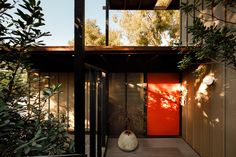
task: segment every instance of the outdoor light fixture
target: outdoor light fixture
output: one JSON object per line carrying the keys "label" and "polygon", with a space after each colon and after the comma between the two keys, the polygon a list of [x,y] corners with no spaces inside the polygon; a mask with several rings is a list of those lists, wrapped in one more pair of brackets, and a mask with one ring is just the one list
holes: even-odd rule
{"label": "outdoor light fixture", "polygon": [[47,75],[44,76],[45,79],[49,79],[51,77]]}
{"label": "outdoor light fixture", "polygon": [[214,76],[210,75],[208,75],[204,77],[203,82],[204,84],[208,85],[208,86],[213,84],[215,80],[216,80]]}

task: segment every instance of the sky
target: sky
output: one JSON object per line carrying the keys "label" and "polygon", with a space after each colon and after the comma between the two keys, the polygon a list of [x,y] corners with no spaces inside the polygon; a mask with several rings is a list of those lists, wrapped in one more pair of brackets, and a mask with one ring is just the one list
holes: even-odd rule
{"label": "sky", "polygon": [[[44,31],[49,31],[52,35],[53,36],[45,37],[43,39],[45,44],[48,45],[60,46],[67,45],[69,40],[73,40],[74,36],[74,24],[73,26],[74,21],[73,16],[74,18],[74,0],[41,0],[42,8],[43,8],[43,12],[45,15],[45,23],[46,25],[41,29]],[[102,32],[105,32],[105,26],[104,28],[105,20],[105,10],[101,7],[105,6],[105,0],[85,0],[85,18],[96,19],[98,25],[101,29]]]}
{"label": "sky", "polygon": [[[41,5],[43,9],[43,12],[45,16],[45,26],[41,30],[46,32],[49,31],[51,34],[51,36],[43,37],[42,39],[47,46],[63,46],[68,45],[69,41],[74,39],[74,0],[41,0]],[[97,24],[101,30],[101,32],[105,33],[105,10],[103,10],[103,6],[105,6],[105,1],[107,0],[85,0],[85,19],[95,19],[97,23]],[[114,23],[112,19],[113,14],[114,15],[119,16],[121,12],[117,11],[111,11],[109,12],[110,20],[109,19],[110,23],[109,25],[110,29],[114,29],[119,30],[119,25]],[[122,42],[126,43],[128,42],[124,39],[123,38]],[[167,43],[163,42],[163,46],[164,46],[169,43]]]}

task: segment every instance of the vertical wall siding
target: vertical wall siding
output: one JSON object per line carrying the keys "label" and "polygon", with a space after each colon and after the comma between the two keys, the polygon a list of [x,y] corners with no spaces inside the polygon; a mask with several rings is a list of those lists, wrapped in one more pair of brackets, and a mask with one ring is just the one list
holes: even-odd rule
{"label": "vertical wall siding", "polygon": [[[181,12],[181,37],[182,45],[185,46],[191,45],[191,38],[192,40],[191,34],[188,34],[187,27],[192,25],[193,23],[193,17],[200,17],[207,27],[213,24],[214,23],[220,27],[224,25],[227,24],[226,23],[223,21],[227,21],[235,23],[236,17],[235,12],[233,12],[229,10],[225,10],[223,6],[217,5],[216,7],[209,9],[207,9],[205,3],[204,5],[204,0],[200,0],[200,4],[201,4],[198,8],[194,13],[190,13],[186,14],[182,11]],[[193,3],[198,1],[196,0],[182,0],[180,1],[186,3],[191,4],[195,4]],[[235,24],[234,25],[229,23],[228,22],[227,25],[234,27],[235,27]]]}
{"label": "vertical wall siding", "polygon": [[[224,65],[218,64],[213,64],[211,65],[205,65],[207,70],[205,74],[201,76],[194,76],[192,71],[184,73],[183,80],[183,86],[186,88],[187,94],[185,98],[186,100],[182,107],[182,126],[183,138],[203,157],[224,157],[224,120],[224,106],[225,108],[224,99]],[[216,81],[213,85],[204,87],[202,82],[204,77],[208,74],[214,74]]]}
{"label": "vertical wall siding", "polygon": [[[57,112],[58,97],[58,94],[56,94],[52,96],[50,100],[50,113],[54,113],[52,114],[58,115]],[[51,72],[49,78],[50,76],[50,86],[52,86],[58,84],[58,74],[53,72],[52,74]]]}
{"label": "vertical wall siding", "polygon": [[211,155],[213,157],[220,157],[224,156],[224,138],[225,129],[224,131],[225,119],[225,93],[225,68],[224,64],[212,64],[211,67],[213,73],[216,74],[216,80],[217,78],[215,85],[211,90],[209,94],[211,95],[210,100],[212,103],[212,105],[210,105],[211,117],[210,121],[211,119],[210,128],[211,128],[210,133],[211,134],[210,139],[210,145],[212,146]]}
{"label": "vertical wall siding", "polygon": [[187,105],[188,96],[186,92],[187,92],[187,87],[188,89],[187,82],[185,81],[183,82],[182,83],[182,88],[186,90],[183,90],[181,93],[181,103],[180,103],[182,107],[182,115],[181,113],[182,117],[182,129],[181,127],[182,131],[182,136],[185,140],[186,139],[187,125],[186,127],[187,121],[186,123],[187,119],[187,108],[186,103]]}
{"label": "vertical wall siding", "polygon": [[228,23],[227,25],[231,27],[234,27],[235,29],[235,25],[236,21],[235,23],[236,19],[236,13],[235,12],[231,12],[229,10],[225,11],[226,13],[226,18],[225,16],[226,20],[227,21],[232,22],[235,24]]}
{"label": "vertical wall siding", "polygon": [[235,123],[236,117],[236,95],[235,97],[236,89],[236,71],[235,69],[227,68],[226,71],[226,109],[225,113],[226,117],[226,127],[225,125],[226,133],[226,146],[225,144],[226,152],[226,157],[235,157],[236,155],[236,148],[235,150],[236,142],[236,127]]}
{"label": "vertical wall siding", "polygon": [[[182,15],[180,15],[181,19],[181,31],[180,35],[181,41],[183,46],[184,44],[186,47],[187,43],[187,39],[186,41],[187,33],[187,27],[186,26],[188,25],[187,20],[187,15],[181,10],[180,14]],[[186,2],[188,0],[181,0],[182,2]]]}
{"label": "vertical wall siding", "polygon": [[[236,69],[227,68],[225,73],[224,65],[218,64],[207,65],[208,72],[210,71],[215,73],[217,79],[215,85],[208,90],[208,98],[199,100],[197,97],[198,92],[202,78],[195,78],[191,72],[186,73],[184,74],[183,85],[188,91],[182,111],[182,134],[184,139],[203,157],[236,157],[236,149],[234,148],[236,144],[236,128],[233,123],[236,118],[236,99],[234,95],[236,88]],[[213,24],[213,23],[219,27],[225,26],[226,25],[230,27],[235,27],[236,16],[235,12],[230,11],[230,8],[225,8],[219,5],[210,9],[206,9],[206,5],[204,4],[204,0],[200,0],[201,4],[196,12],[194,13],[196,17],[201,17],[207,27]],[[182,22],[181,33],[182,45],[185,46],[191,45],[191,36],[187,32],[187,27],[191,25],[191,18],[189,14],[186,15],[182,10],[181,13],[181,18]],[[184,2],[192,3],[197,0],[181,0]],[[203,12],[200,15],[199,11]]]}
{"label": "vertical wall siding", "polygon": [[[74,106],[73,108],[74,102],[74,83],[73,79],[74,79],[73,73],[69,73],[69,72],[65,73],[59,72],[34,72],[36,73],[32,73],[29,75],[31,78],[36,77],[38,78],[38,81],[34,82],[36,81],[31,82],[30,87],[31,85],[31,90],[34,90],[39,91],[41,98],[42,96],[42,89],[49,87],[51,87],[58,84],[62,84],[60,89],[59,92],[54,95],[44,103],[44,102],[41,102],[42,106],[44,104],[44,110],[48,111],[48,113],[52,113],[54,116],[61,117],[68,117],[68,118],[64,120],[67,122],[69,130],[73,130],[74,126]],[[33,99],[29,100],[33,103]]]}
{"label": "vertical wall siding", "polygon": [[67,98],[68,96],[67,91],[68,93],[67,88],[67,82],[66,84],[67,78],[67,74],[63,73],[59,73],[59,77],[58,82],[62,84],[60,90],[59,95],[58,93],[59,97],[59,103],[60,101],[59,110],[60,116],[66,116],[67,106],[68,105],[70,105],[67,102]]}

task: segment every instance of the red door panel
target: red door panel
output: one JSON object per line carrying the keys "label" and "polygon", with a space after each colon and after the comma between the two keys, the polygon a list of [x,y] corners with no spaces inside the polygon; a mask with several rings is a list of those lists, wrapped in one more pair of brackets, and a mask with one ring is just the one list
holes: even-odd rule
{"label": "red door panel", "polygon": [[147,76],[147,97],[148,95],[147,104],[147,134],[150,135],[179,135],[179,120],[180,116],[179,111],[180,105],[179,107],[180,91],[179,74],[165,73],[149,73]]}

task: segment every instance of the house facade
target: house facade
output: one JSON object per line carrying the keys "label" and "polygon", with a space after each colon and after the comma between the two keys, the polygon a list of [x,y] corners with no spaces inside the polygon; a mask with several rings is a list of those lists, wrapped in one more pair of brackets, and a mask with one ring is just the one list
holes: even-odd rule
{"label": "house facade", "polygon": [[[44,47],[36,49],[32,52],[32,57],[36,71],[31,74],[42,79],[38,84],[39,88],[59,83],[62,83],[61,91],[47,102],[47,110],[58,115],[62,114],[67,117],[68,131],[73,132],[78,131],[75,126],[77,118],[82,118],[83,125],[82,132],[79,136],[86,139],[78,144],[83,149],[88,151],[91,157],[95,156],[100,157],[106,145],[106,141],[107,137],[118,137],[123,130],[128,128],[133,130],[139,137],[182,137],[201,157],[234,157],[236,154],[234,147],[236,144],[236,128],[234,124],[236,117],[236,99],[234,95],[236,88],[236,71],[231,65],[227,65],[223,63],[201,63],[195,64],[184,71],[180,71],[177,67],[177,63],[181,60],[182,56],[178,54],[179,50],[171,47],[131,47],[133,46],[119,47],[104,46],[96,47],[75,47],[76,48],[68,47]],[[207,10],[204,1],[200,1],[199,10],[191,14],[186,14],[180,10],[181,18],[181,36],[182,46],[191,46],[191,36],[187,31],[187,27],[193,25],[193,17],[201,17],[209,21],[216,22],[218,26],[229,25],[226,21],[236,22],[236,14],[219,5],[213,7]],[[84,70],[84,75],[78,74],[78,77],[84,77],[82,84],[84,88],[84,106],[78,109],[83,109],[84,115],[73,116],[77,114],[75,99],[80,93],[75,92],[75,88],[82,88],[76,85],[76,67],[75,63],[81,54],[77,56],[77,52],[82,54]],[[137,6],[135,2],[125,1],[121,3],[111,0],[106,2],[110,7],[107,12],[111,9],[153,9],[153,5],[157,1],[137,1]],[[165,9],[178,9],[180,2],[172,0]],[[202,69],[203,73],[196,75],[194,74],[196,69]],[[183,1],[194,4],[194,0]],[[208,26],[212,24],[211,22],[205,22]],[[78,44],[83,42],[78,39]],[[77,17],[82,17],[79,13]],[[220,22],[218,19],[224,19]],[[86,136],[90,137],[88,140]]]}

